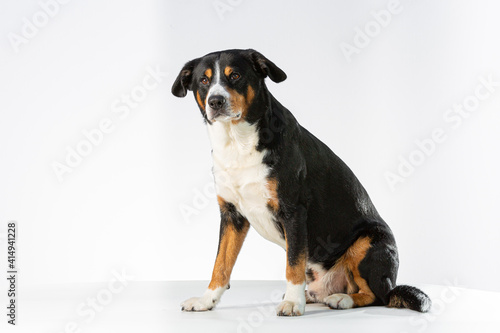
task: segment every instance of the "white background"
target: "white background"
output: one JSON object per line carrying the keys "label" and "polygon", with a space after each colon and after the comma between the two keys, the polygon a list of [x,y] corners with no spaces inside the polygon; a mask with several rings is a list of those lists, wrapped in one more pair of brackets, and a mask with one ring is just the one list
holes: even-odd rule
{"label": "white background", "polygon": [[[205,194],[210,188],[210,147],[202,119],[191,95],[181,100],[170,95],[170,86],[184,63],[209,52],[230,48],[255,48],[287,72],[289,78],[281,84],[267,84],[274,95],[294,113],[300,123],[331,147],[353,170],[369,192],[378,210],[394,231],[400,249],[400,282],[442,284],[455,283],[467,287],[499,291],[500,264],[496,256],[500,251],[499,196],[500,86],[456,128],[442,118],[449,108],[473,95],[481,76],[500,81],[499,6],[496,1],[401,1],[400,12],[348,61],[340,49],[343,42],[354,45],[355,31],[375,22],[371,13],[386,9],[389,1],[167,1],[154,0],[131,2],[74,1],[59,6],[57,13],[16,51],[9,40],[10,33],[21,35],[26,20],[42,10],[38,1],[4,2],[0,5],[0,219],[4,233],[7,220],[19,221],[19,262],[23,284],[106,281],[114,270],[125,269],[138,280],[164,280],[209,279],[217,248],[218,210],[214,196]],[[234,270],[233,279],[284,279],[285,259],[283,250],[251,231]],[[71,173],[64,174],[60,183],[53,169],[53,162],[64,163],[68,146],[74,149],[85,140],[82,131],[95,129],[104,118],[112,119],[114,128]],[[400,155],[407,159],[418,147],[414,141],[428,139],[435,128],[442,128],[447,137],[404,181],[391,188],[383,175],[397,171]],[[114,103],[141,85],[149,67],[168,72],[159,85],[122,119],[113,110]],[[216,5],[226,4],[226,12],[217,12]],[[180,213],[190,207],[192,216]]]}

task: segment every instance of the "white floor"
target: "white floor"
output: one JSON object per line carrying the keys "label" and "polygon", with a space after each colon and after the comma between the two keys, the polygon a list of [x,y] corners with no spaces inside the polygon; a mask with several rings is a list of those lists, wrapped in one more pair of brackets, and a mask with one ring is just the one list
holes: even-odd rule
{"label": "white floor", "polygon": [[[22,295],[19,300],[18,324],[14,332],[189,332],[285,332],[289,333],[310,331],[325,332],[402,332],[500,332],[500,293],[465,289],[446,286],[419,285],[433,299],[434,305],[431,313],[423,314],[408,310],[392,309],[382,307],[372,307],[348,310],[333,310],[321,305],[307,305],[305,316],[289,318],[275,316],[276,298],[285,291],[285,283],[281,281],[233,281],[216,310],[200,313],[181,312],[179,304],[186,298],[201,295],[207,284],[206,280],[186,282],[130,282],[120,291],[116,284],[111,290],[107,284],[55,285],[21,289]],[[90,302],[95,302],[93,309]]]}

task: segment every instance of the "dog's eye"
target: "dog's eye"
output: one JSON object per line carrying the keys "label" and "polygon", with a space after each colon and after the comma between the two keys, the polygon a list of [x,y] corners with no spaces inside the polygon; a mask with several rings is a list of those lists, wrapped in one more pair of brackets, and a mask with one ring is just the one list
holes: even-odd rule
{"label": "dog's eye", "polygon": [[203,85],[207,85],[209,82],[208,78],[205,77],[200,80],[200,81]]}
{"label": "dog's eye", "polygon": [[230,75],[230,79],[233,80],[237,80],[242,76],[238,73],[233,73]]}

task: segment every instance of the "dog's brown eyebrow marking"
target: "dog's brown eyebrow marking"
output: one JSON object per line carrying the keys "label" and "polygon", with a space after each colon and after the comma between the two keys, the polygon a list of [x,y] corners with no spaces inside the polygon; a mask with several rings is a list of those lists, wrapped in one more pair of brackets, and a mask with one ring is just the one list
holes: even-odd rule
{"label": "dog's brown eyebrow marking", "polygon": [[212,76],[212,70],[213,69],[209,68],[204,72],[205,76],[206,76],[210,79]]}
{"label": "dog's brown eyebrow marking", "polygon": [[233,72],[233,70],[230,66],[226,66],[224,70],[225,75],[228,76]]}

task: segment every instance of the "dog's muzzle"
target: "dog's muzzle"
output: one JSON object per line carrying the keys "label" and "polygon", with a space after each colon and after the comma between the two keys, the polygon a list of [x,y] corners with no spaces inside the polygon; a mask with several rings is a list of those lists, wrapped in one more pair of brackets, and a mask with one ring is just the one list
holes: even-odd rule
{"label": "dog's muzzle", "polygon": [[226,103],[226,99],[222,96],[220,95],[214,95],[216,96],[211,96],[208,100],[208,104],[212,110],[217,111],[218,111],[224,108]]}
{"label": "dog's muzzle", "polygon": [[239,119],[241,115],[241,113],[234,114],[229,110],[230,108],[227,102],[225,97],[220,95],[214,95],[209,98],[207,102],[209,109],[208,117],[210,121],[214,121],[218,119],[222,120]]}

